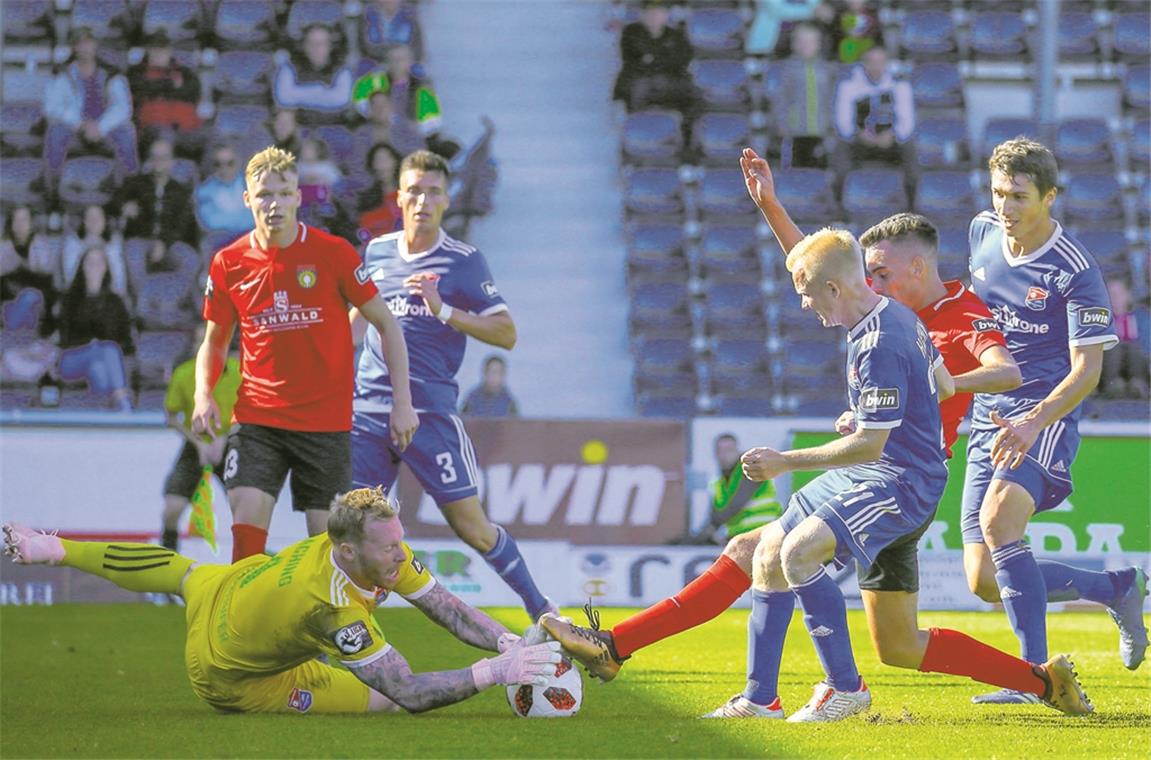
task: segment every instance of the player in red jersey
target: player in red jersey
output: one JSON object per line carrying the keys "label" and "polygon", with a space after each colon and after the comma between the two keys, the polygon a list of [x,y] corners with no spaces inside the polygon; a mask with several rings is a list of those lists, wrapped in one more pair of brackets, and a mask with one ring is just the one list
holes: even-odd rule
{"label": "player in red jersey", "polygon": [[[1011,681],[1068,714],[1092,711],[1060,657],[1039,668],[952,629],[921,630],[917,621],[918,564],[916,543],[931,521],[927,519],[921,529],[888,546],[868,569],[860,571],[860,584],[873,644],[882,661],[892,666],[965,676],[988,683]],[[988,387],[1009,388],[1018,386],[1020,374],[993,322],[974,324],[976,319],[991,319],[983,304],[954,297],[954,284],[944,284],[937,273],[935,244],[929,244],[934,227],[924,218],[898,215],[882,222],[863,236],[883,252],[868,251],[868,270],[874,279],[897,280],[894,288],[882,283],[875,289],[933,317],[927,324],[932,338],[969,405],[972,392]],[[598,614],[593,616],[592,629],[573,625],[560,618],[544,616],[540,624],[591,672],[607,681],[616,676],[623,660],[640,648],[710,620],[732,604],[750,587],[753,559],[763,528],[733,538],[715,564],[673,597],[627,619],[609,631],[598,631]],[[774,181],[766,161],[747,149],[741,161],[748,189],[786,253],[804,237],[775,195]],[[783,718],[778,700],[765,706],[739,694],[705,717]],[[955,439],[957,426],[967,408],[957,411],[941,410],[948,448]],[[854,428],[854,421],[844,414],[836,424],[842,435]],[[745,462],[745,473],[755,481],[754,468]],[[964,329],[962,316],[971,310],[971,323]]]}
{"label": "player in red jersey", "polygon": [[300,195],[295,157],[272,146],[255,155],[247,165],[244,204],[252,210],[254,230],[219,251],[211,262],[203,310],[207,331],[196,358],[196,391],[193,425],[197,432],[217,434],[224,423],[210,392],[225,362],[233,333],[239,326],[243,374],[224,463],[224,478],[233,515],[233,561],[263,552],[275,501],[289,473],[294,509],[305,513],[309,536],[324,532],[332,497],[351,488],[350,438],[353,386],[353,346],[348,310],[353,306],[380,331],[384,353],[394,381],[391,435],[397,448],[406,448],[419,424],[411,399],[406,346],[401,331],[350,243],[297,221]]}

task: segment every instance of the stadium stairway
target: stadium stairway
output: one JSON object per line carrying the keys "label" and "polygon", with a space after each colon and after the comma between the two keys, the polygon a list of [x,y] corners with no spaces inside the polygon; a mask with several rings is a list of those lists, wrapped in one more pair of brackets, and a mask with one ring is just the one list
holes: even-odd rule
{"label": "stadium stairway", "polygon": [[[619,135],[609,96],[618,58],[615,37],[604,30],[609,4],[503,0],[438,0],[421,8],[430,44],[428,64],[444,107],[445,132],[471,142],[480,132],[480,115],[488,115],[496,125],[494,152],[501,173],[492,215],[473,222],[467,241],[482,249],[517,323],[519,341],[509,359],[509,386],[526,415],[556,417],[613,417],[633,415],[624,282],[624,253],[617,166]],[[499,350],[472,341],[459,376],[462,393],[479,381],[482,357]]]}

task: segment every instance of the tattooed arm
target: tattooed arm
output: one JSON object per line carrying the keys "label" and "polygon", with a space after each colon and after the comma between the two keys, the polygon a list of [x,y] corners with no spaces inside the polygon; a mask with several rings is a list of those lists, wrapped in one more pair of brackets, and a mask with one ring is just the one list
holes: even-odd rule
{"label": "tattooed arm", "polygon": [[500,635],[509,633],[508,629],[484,613],[470,606],[449,591],[442,585],[437,583],[429,592],[409,601],[429,618],[452,633],[460,640],[473,646],[491,651],[498,651],[497,642]]}
{"label": "tattooed arm", "polygon": [[407,661],[395,648],[391,648],[387,653],[365,666],[350,668],[351,672],[369,687],[383,694],[409,712],[416,713],[459,702],[479,692],[471,670],[466,668],[460,670],[413,673]]}

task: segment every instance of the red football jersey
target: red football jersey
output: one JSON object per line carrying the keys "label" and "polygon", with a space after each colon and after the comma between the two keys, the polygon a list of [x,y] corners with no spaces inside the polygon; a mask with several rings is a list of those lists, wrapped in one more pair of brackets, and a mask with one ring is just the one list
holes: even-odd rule
{"label": "red football jersey", "polygon": [[[945,367],[954,376],[980,367],[979,355],[988,348],[995,345],[1006,346],[1006,340],[996,321],[982,300],[957,280],[944,282],[948,292],[943,298],[919,311],[918,315],[927,327],[932,341],[943,358]],[[973,393],[958,393],[941,404],[942,425],[949,458],[958,434],[958,425],[970,407]]]}
{"label": "red football jersey", "polygon": [[351,427],[354,372],[352,337],[347,313],[349,304],[358,307],[378,293],[353,246],[342,239],[301,223],[295,242],[284,248],[260,249],[252,232],[219,251],[211,262],[202,316],[226,328],[238,323],[241,338],[242,380],[234,413],[235,421],[291,430],[318,432],[348,431]]}

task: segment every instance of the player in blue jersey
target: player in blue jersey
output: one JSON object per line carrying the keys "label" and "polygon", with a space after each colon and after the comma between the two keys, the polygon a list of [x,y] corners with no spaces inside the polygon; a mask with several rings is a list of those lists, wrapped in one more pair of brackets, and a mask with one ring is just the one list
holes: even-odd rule
{"label": "player in blue jersey", "polygon": [[[1032,514],[1058,506],[1072,492],[1071,469],[1079,443],[1078,423],[1083,401],[1099,383],[1103,351],[1118,342],[1103,276],[1092,255],[1049,214],[1057,193],[1058,170],[1055,158],[1045,145],[1018,137],[996,146],[989,161],[993,210],[977,214],[970,227],[972,289],[990,307],[1006,337],[1008,348],[1023,373],[1023,385],[1009,392],[975,394],[962,511],[965,568],[971,589],[984,600],[1001,601],[1022,646],[1022,658],[1036,664],[1047,659],[1046,602],[1085,599],[1106,605],[1120,629],[1120,654],[1125,666],[1134,670],[1142,661],[1149,641],[1141,610],[1147,591],[1146,574],[1141,567],[1112,572],[1089,571],[1051,560],[1036,561],[1023,537]],[[1033,703],[1031,696],[1005,691],[974,698],[977,703]]]}
{"label": "player in blue jersey", "polygon": [[387,305],[402,326],[410,360],[413,403],[421,416],[421,427],[408,448],[401,451],[392,445],[388,430],[392,399],[392,380],[382,354],[379,332],[369,328],[357,371],[353,429],[353,480],[358,488],[381,484],[388,490],[395,482],[400,461],[407,463],[427,493],[433,497],[456,534],[480,554],[519,596],[532,619],[556,608],[538,589],[514,539],[504,528],[489,521],[479,501],[477,487],[478,473],[474,449],[461,420],[456,416],[458,387],[455,377],[463,360],[468,336],[510,350],[516,342],[516,326],[480,251],[445,234],[440,225],[449,203],[447,161],[435,154],[421,149],[401,161],[398,198],[403,220],[403,230],[373,239],[365,249],[364,264]]}

